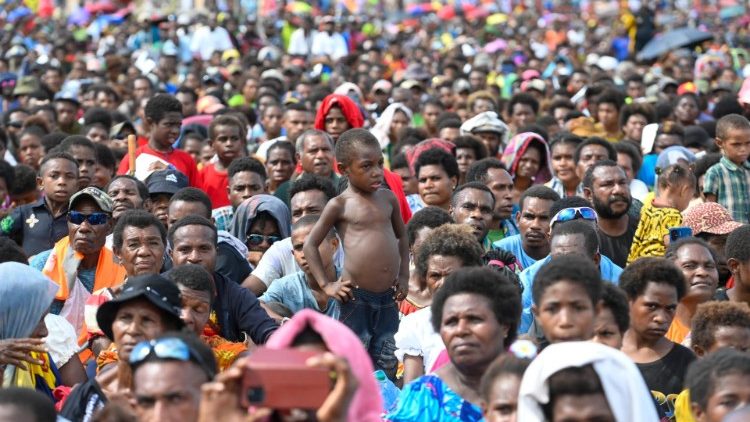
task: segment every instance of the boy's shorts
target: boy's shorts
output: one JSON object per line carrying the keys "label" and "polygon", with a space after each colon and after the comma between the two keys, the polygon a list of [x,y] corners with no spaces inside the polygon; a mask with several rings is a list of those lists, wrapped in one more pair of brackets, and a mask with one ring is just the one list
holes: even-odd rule
{"label": "boy's shorts", "polygon": [[399,326],[398,309],[391,290],[381,293],[376,293],[358,288],[353,288],[354,300],[341,304],[340,321],[350,328],[362,341],[373,363],[375,370],[383,370],[391,379],[395,379],[398,361],[395,355],[395,343],[394,336]]}

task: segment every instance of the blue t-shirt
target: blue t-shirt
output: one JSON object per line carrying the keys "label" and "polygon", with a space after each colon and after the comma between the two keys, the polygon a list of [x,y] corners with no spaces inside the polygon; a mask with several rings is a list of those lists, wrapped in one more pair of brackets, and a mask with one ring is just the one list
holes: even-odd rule
{"label": "blue t-shirt", "polygon": [[259,299],[262,302],[278,302],[284,305],[295,314],[303,309],[313,309],[335,319],[339,319],[340,313],[340,308],[339,304],[336,300],[329,298],[327,308],[323,312],[319,307],[317,302],[309,286],[304,272],[300,271],[283,277],[273,282]]}
{"label": "blue t-shirt", "polygon": [[493,243],[493,249],[502,249],[514,254],[522,269],[528,268],[538,261],[527,255],[523,249],[521,235],[517,235],[509,236]]}
{"label": "blue t-shirt", "polygon": [[[533,321],[533,317],[531,308],[534,303],[532,295],[533,281],[536,274],[543,266],[551,260],[551,256],[548,256],[522,271],[519,277],[523,287],[522,298],[522,308],[523,308],[518,330],[518,334],[526,334],[529,330]],[[602,279],[613,283],[617,283],[623,270],[606,256],[601,255],[599,266]]]}

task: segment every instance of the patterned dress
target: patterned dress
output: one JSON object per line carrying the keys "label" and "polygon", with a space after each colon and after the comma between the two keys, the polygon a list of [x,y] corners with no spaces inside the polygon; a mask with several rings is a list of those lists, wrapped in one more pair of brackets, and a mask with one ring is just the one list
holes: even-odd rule
{"label": "patterned dress", "polygon": [[441,421],[458,421],[469,422],[482,420],[482,413],[479,407],[465,400],[452,390],[438,377],[434,375],[425,375],[415,380],[404,387],[396,403],[389,413],[385,416],[385,420],[394,422]]}

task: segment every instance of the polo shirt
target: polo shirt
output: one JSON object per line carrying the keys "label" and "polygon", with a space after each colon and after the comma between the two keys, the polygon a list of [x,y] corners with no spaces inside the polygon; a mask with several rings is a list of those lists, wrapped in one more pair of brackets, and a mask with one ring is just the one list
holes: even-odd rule
{"label": "polo shirt", "polygon": [[0,235],[9,237],[19,243],[28,257],[35,255],[43,251],[53,248],[56,242],[68,235],[67,218],[67,206],[60,216],[54,218],[43,197],[36,201],[16,208],[0,222]]}
{"label": "polo shirt", "polygon": [[[188,179],[190,186],[200,188],[202,187],[200,176],[196,164],[191,155],[186,152],[179,149],[174,149],[170,152],[166,154],[153,149],[147,144],[136,149],[136,158],[143,153],[155,156],[173,165],[175,169],[185,174]],[[126,155],[122,160],[118,168],[117,174],[122,175],[127,174],[129,170],[129,157]]]}
{"label": "polo shirt", "polygon": [[750,194],[748,191],[750,188],[750,161],[744,162],[741,166],[734,163],[725,157],[722,157],[718,163],[709,168],[705,175],[703,192],[707,194],[711,194],[716,195],[718,203],[724,206],[731,214],[734,220],[746,224],[750,223]]}

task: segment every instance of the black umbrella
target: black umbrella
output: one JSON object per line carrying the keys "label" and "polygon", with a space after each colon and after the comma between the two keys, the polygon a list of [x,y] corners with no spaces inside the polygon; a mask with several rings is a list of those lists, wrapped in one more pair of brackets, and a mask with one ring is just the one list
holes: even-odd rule
{"label": "black umbrella", "polygon": [[664,33],[652,39],[637,53],[637,60],[649,60],[657,58],[662,55],[676,49],[684,47],[690,47],[713,38],[712,34],[694,28],[684,27]]}

